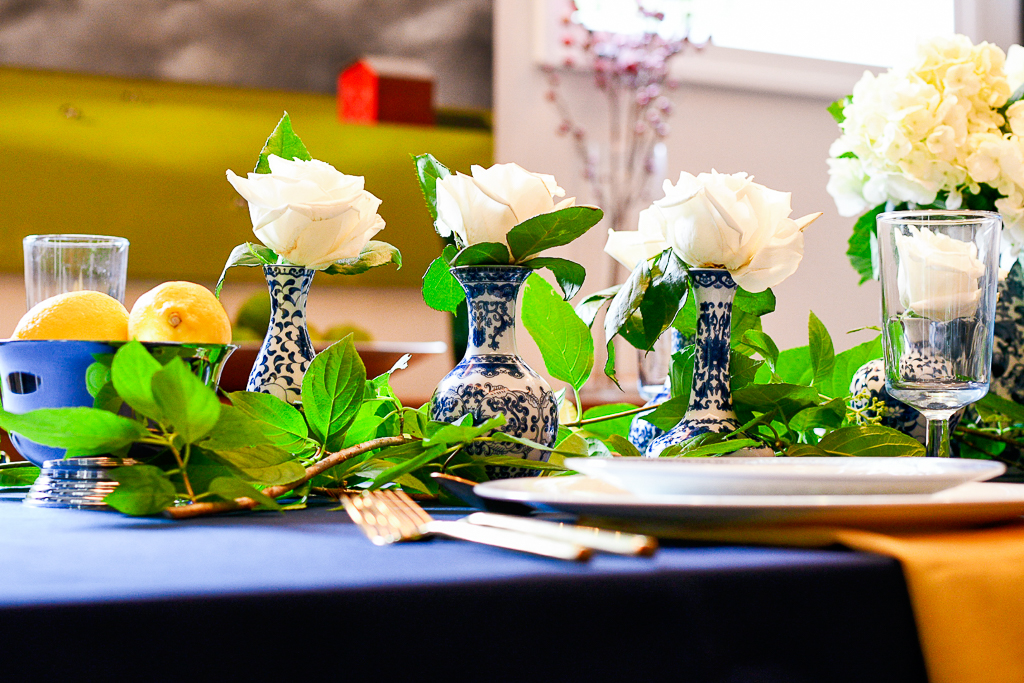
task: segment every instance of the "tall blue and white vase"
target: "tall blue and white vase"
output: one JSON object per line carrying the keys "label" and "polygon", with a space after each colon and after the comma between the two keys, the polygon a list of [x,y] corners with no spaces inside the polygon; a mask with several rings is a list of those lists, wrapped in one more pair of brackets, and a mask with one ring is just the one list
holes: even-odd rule
{"label": "tall blue and white vase", "polygon": [[309,337],[306,320],[306,309],[307,297],[315,270],[299,266],[274,264],[263,266],[270,293],[271,305],[271,317],[267,333],[252,369],[245,390],[272,394],[290,403],[301,402],[301,381],[315,354]]}
{"label": "tall blue and white vase", "polygon": [[707,432],[723,432],[734,431],[741,426],[734,411],[731,396],[729,367],[731,319],[733,300],[737,286],[727,269],[692,268],[689,272],[697,313],[696,346],[694,370],[688,409],[683,419],[670,431],[652,441],[644,455],[657,458],[666,448]]}
{"label": "tall blue and white vase", "polygon": [[[639,413],[634,417],[631,423],[628,439],[641,453],[645,452],[653,440],[663,435],[665,431],[642,419],[659,405],[671,397],[671,378],[667,377],[663,384],[651,398],[643,406],[652,410]],[[665,334],[669,335],[669,367],[671,371],[672,356],[682,350],[683,342],[681,333],[674,328],[670,328]]]}
{"label": "tall blue and white vase", "polygon": [[[518,354],[515,341],[516,301],[522,284],[532,271],[519,266],[465,266],[452,269],[452,274],[464,288],[467,297],[469,334],[466,352],[462,360],[437,386],[431,402],[431,420],[450,422],[472,413],[475,425],[497,415],[504,415],[506,423],[499,431],[525,438],[545,446],[553,445],[557,434],[558,422],[556,401],[548,383],[529,367]],[[470,453],[482,456],[501,455],[547,461],[548,452],[513,443],[488,442],[475,444],[468,449]],[[536,470],[511,467],[488,466],[487,473],[492,479],[536,475]]]}

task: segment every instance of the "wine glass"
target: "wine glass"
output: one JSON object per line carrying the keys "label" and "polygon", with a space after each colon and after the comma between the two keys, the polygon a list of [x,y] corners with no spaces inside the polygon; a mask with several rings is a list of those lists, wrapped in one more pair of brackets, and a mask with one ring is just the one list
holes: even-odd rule
{"label": "wine glass", "polygon": [[897,399],[918,409],[927,419],[926,455],[949,458],[949,417],[959,409],[985,396],[990,381],[1001,219],[995,212],[922,210],[881,213],[877,219],[882,295],[883,343],[887,392]]}

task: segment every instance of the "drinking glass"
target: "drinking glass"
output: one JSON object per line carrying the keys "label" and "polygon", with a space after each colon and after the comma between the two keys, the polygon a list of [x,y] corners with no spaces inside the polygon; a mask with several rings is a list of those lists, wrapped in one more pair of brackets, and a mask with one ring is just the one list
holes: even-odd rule
{"label": "drinking glass", "polygon": [[125,291],[129,241],[121,237],[75,234],[28,235],[23,241],[26,294],[26,304],[29,309],[41,301],[61,293],[82,290],[91,290],[103,292],[123,303]]}
{"label": "drinking glass", "polygon": [[959,409],[986,395],[990,381],[1001,219],[997,213],[982,211],[949,211],[923,210],[881,213],[877,219],[882,295],[883,343],[886,388],[893,397],[919,410],[927,419],[926,455],[949,457],[949,417]]}
{"label": "drinking glass", "polygon": [[672,355],[680,351],[682,347],[681,334],[674,328],[669,328],[655,343],[650,352],[638,351],[638,394],[645,402],[653,399],[665,391],[672,360]]}

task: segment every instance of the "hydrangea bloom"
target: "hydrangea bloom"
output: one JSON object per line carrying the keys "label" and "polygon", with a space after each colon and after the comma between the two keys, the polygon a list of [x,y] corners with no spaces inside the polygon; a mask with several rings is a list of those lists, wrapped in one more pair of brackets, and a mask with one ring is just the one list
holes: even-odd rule
{"label": "hydrangea bloom", "polygon": [[985,185],[996,190],[999,196],[991,208],[1003,214],[1009,240],[1016,251],[1024,245],[1024,101],[1005,106],[1014,92],[1024,81],[1024,48],[1013,46],[1007,57],[998,46],[987,43],[974,45],[964,35],[934,39],[919,45],[913,63],[876,76],[866,71],[843,110],[842,135],[830,148],[828,189],[841,215],[852,216],[887,202],[925,206],[937,204],[949,209],[961,208],[964,193],[979,194]]}

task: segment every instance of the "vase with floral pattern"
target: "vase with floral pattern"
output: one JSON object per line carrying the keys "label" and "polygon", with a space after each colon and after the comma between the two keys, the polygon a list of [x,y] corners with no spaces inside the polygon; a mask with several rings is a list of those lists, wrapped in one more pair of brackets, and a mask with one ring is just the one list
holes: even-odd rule
{"label": "vase with floral pattern", "polygon": [[248,379],[246,390],[271,394],[290,403],[301,402],[301,387],[302,379],[315,354],[309,337],[306,320],[306,309],[307,297],[315,270],[301,266],[272,264],[263,266],[270,293],[271,305],[271,317],[267,333],[256,359]]}
{"label": "vase with floral pattern", "polygon": [[[517,266],[462,266],[451,270],[466,292],[469,332],[466,353],[462,360],[437,386],[431,402],[431,420],[453,422],[470,413],[476,425],[498,415],[505,416],[506,422],[499,431],[547,446],[554,445],[558,426],[557,403],[548,383],[528,366],[518,354],[515,341],[516,303],[521,286],[532,270]],[[500,455],[546,461],[550,453],[519,444],[504,442],[475,443],[467,449],[473,454],[481,456]],[[487,475],[493,479],[535,475],[537,470],[503,466],[487,466]]]}
{"label": "vase with floral pattern", "polygon": [[689,272],[697,312],[696,347],[693,377],[687,412],[682,420],[670,431],[652,441],[644,454],[648,457],[658,457],[665,449],[704,433],[734,431],[741,426],[732,405],[729,368],[732,306],[737,286],[727,269],[691,268]]}

